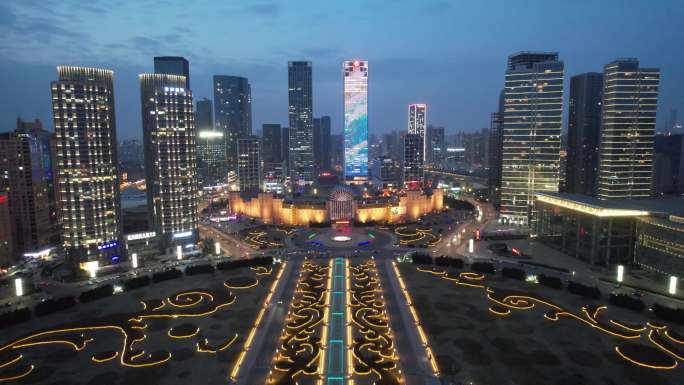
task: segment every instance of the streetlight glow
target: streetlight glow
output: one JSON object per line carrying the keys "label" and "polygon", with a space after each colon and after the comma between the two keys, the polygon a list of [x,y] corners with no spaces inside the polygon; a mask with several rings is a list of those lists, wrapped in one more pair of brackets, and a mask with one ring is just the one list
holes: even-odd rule
{"label": "streetlight glow", "polygon": [[617,281],[621,283],[623,281],[624,273],[624,266],[622,265],[618,265],[617,268]]}
{"label": "streetlight glow", "polygon": [[221,253],[221,246],[219,242],[217,240],[215,243],[215,253],[216,255],[220,255]]}
{"label": "streetlight glow", "polygon": [[14,280],[15,286],[15,292],[17,297],[19,297],[23,295],[23,283],[22,278],[17,278]]}
{"label": "streetlight glow", "polygon": [[182,252],[182,246],[180,245],[178,245],[176,249],[177,258],[178,260],[182,260],[183,255]]}
{"label": "streetlight glow", "polygon": [[138,258],[137,253],[133,253],[132,256],[132,266],[134,269],[138,268]]}
{"label": "streetlight glow", "polygon": [[468,247],[468,251],[469,253],[473,253],[474,251],[474,239],[470,238],[472,239],[469,239]]}
{"label": "streetlight glow", "polygon": [[669,283],[668,291],[670,295],[675,295],[677,290],[677,284],[678,278],[675,276],[670,276]]}

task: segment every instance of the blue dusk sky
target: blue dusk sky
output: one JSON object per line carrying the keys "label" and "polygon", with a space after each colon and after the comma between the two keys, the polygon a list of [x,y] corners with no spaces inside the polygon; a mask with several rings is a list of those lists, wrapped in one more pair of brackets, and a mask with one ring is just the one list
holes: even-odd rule
{"label": "blue dusk sky", "polygon": [[428,123],[446,126],[449,132],[478,130],[489,125],[489,113],[497,109],[498,94],[503,86],[506,56],[521,50],[557,50],[565,63],[567,100],[570,76],[583,72],[602,71],[602,66],[618,57],[637,57],[644,66],[662,68],[658,123],[660,129],[676,107],[684,117],[684,0],[571,0],[519,1],[359,0],[220,1],[132,0],[1,0],[0,9],[0,132],[13,129],[17,115],[27,119],[40,118],[52,130],[49,83],[56,78],[56,66],[61,64],[104,67],[114,70],[118,139],[142,137],[138,73],[152,72],[154,55],[185,56],[190,62],[191,84],[196,99],[212,97],[211,76],[216,74],[248,76],[252,89],[254,131],[264,123],[287,123],[287,60],[311,60],[314,66],[314,116],[331,115],[334,133],[341,131],[343,119],[342,60],[356,58],[369,60],[369,133],[406,129],[408,103],[428,102]]}

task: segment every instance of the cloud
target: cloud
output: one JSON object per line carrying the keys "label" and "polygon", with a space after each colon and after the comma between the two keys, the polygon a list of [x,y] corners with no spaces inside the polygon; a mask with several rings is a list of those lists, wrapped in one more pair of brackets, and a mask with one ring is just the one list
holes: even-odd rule
{"label": "cloud", "polygon": [[280,11],[280,5],[275,3],[262,3],[258,4],[255,4],[247,6],[244,9],[246,12],[258,15],[258,16],[271,17],[276,16]]}
{"label": "cloud", "polygon": [[136,36],[129,39],[132,46],[137,49],[142,50],[156,49],[160,46],[160,42],[158,40],[144,36]]}

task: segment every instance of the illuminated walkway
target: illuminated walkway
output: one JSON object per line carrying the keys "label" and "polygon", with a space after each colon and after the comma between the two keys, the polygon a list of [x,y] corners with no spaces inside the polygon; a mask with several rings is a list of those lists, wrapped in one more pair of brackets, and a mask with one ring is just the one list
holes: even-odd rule
{"label": "illuminated walkway", "polygon": [[333,269],[329,319],[328,321],[329,333],[327,337],[327,362],[325,372],[325,385],[341,385],[346,383],[347,368],[346,367],[346,353],[347,349],[346,332],[346,290],[345,277],[347,260],[343,258],[335,258],[333,264]]}

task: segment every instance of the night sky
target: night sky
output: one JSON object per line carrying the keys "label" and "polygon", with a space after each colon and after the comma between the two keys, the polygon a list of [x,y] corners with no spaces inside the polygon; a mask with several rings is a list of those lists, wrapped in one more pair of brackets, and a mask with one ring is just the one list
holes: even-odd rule
{"label": "night sky", "polygon": [[447,126],[448,132],[476,130],[489,125],[489,113],[496,110],[508,54],[523,50],[557,50],[566,67],[566,100],[569,93],[569,77],[582,72],[602,70],[602,66],[618,57],[637,57],[643,66],[662,68],[658,128],[662,128],[674,107],[679,109],[680,122],[684,118],[684,0],[463,1],[403,0],[174,1],[106,0],[1,0],[0,13],[0,131],[13,130],[17,115],[30,120],[38,116],[52,130],[49,83],[57,78],[55,67],[60,64],[106,67],[114,70],[118,133],[119,139],[142,137],[138,73],[153,71],[153,55],[184,56],[190,61],[191,84],[196,100],[203,97],[212,98],[211,79],[212,74],[248,76],[252,87],[254,131],[264,123],[287,123],[287,60],[312,60],[314,71],[314,116],[331,115],[335,133],[341,131],[343,114],[341,65],[344,59],[361,58],[369,61],[369,133],[378,133],[406,127],[407,103],[428,102],[428,123]]}

